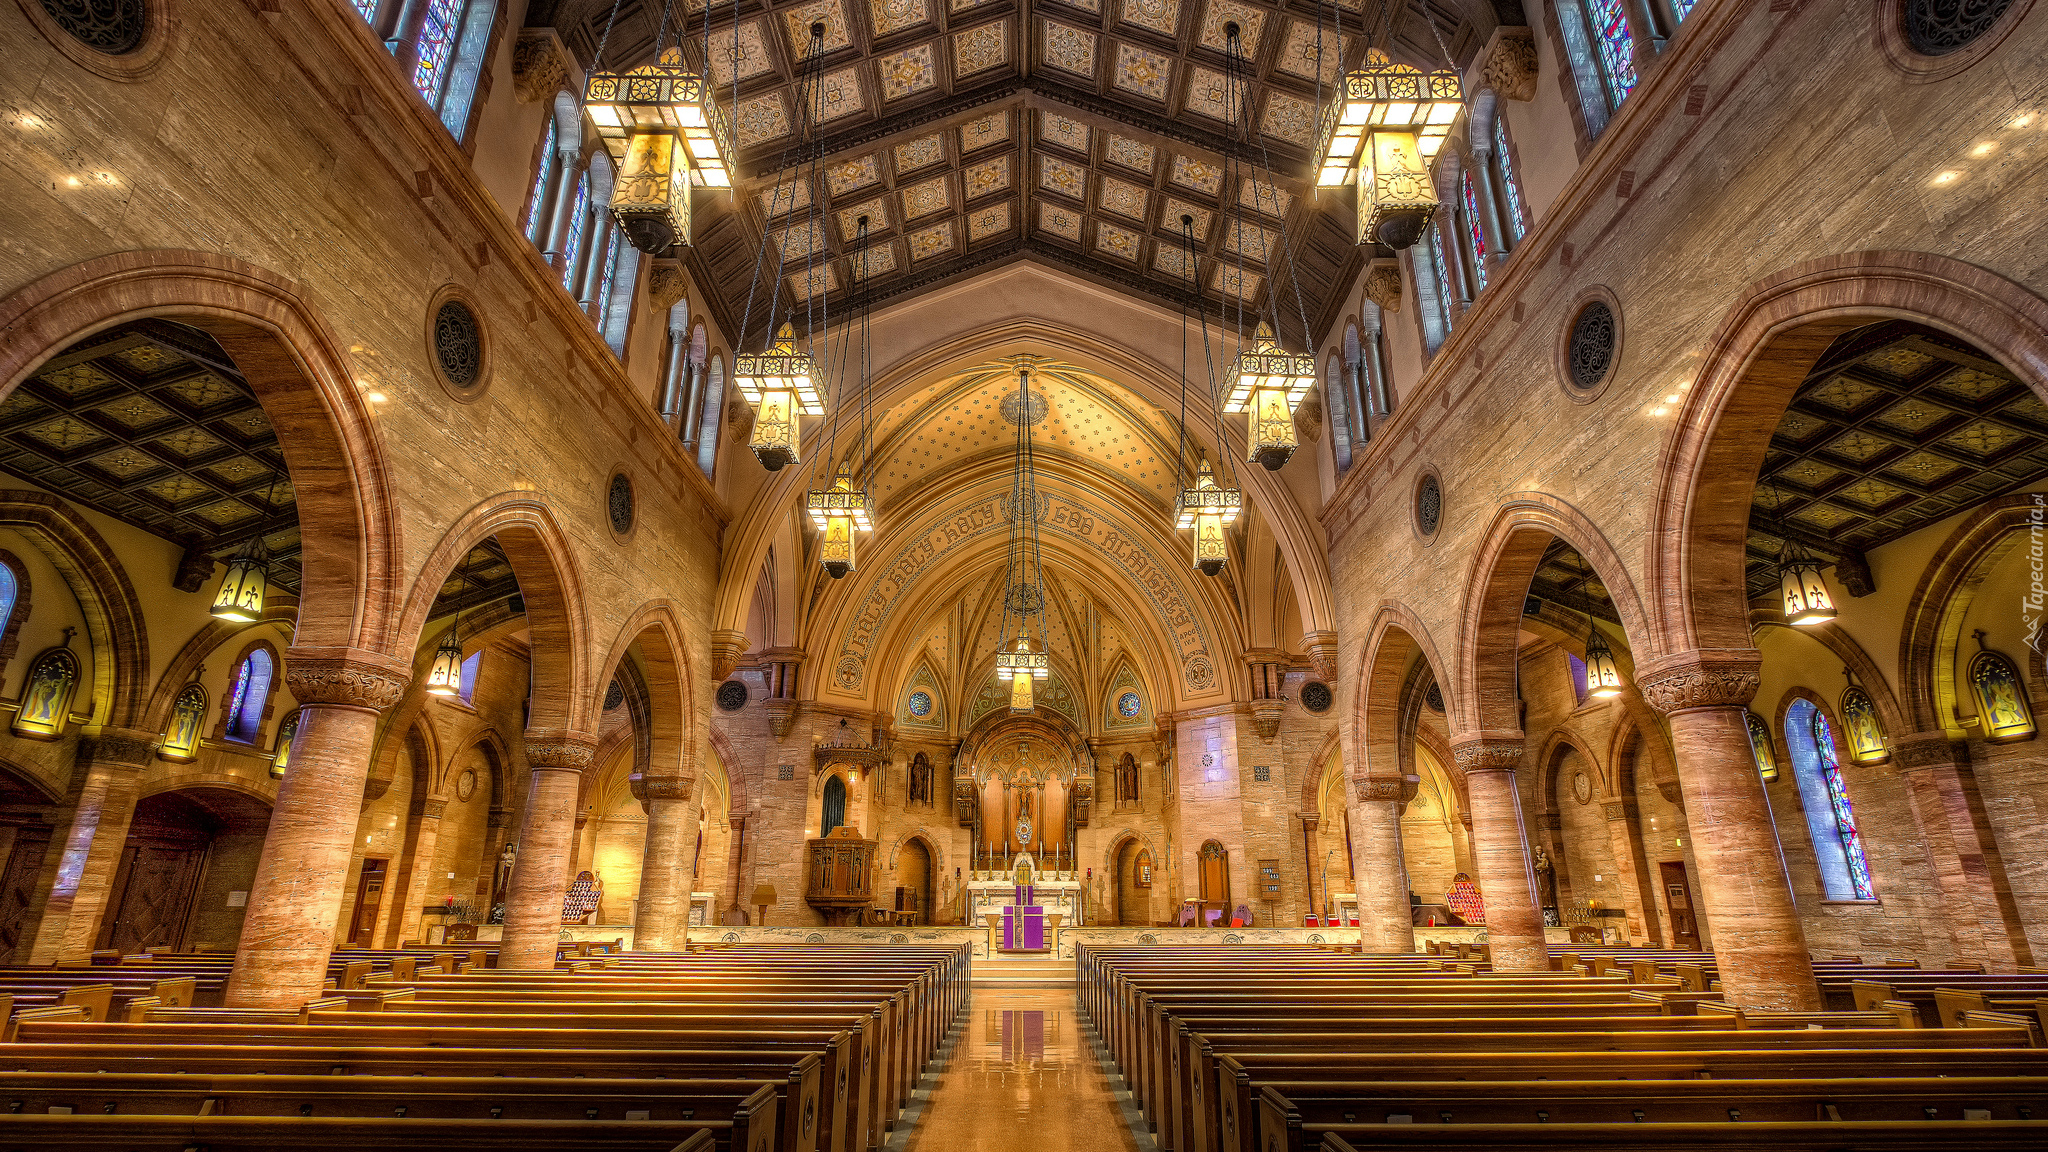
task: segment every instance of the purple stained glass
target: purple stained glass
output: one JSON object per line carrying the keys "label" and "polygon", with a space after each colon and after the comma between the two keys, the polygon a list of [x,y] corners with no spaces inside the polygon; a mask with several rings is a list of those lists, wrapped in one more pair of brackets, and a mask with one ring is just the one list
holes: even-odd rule
{"label": "purple stained glass", "polygon": [[1824,715],[1816,708],[1813,718],[1813,734],[1821,769],[1856,898],[1868,900],[1876,898],[1873,883],[1835,748],[1831,730]]}
{"label": "purple stained glass", "polygon": [[572,291],[588,214],[589,192],[589,177],[587,171],[579,176],[569,220],[569,230],[562,246],[564,257],[563,284]]}
{"label": "purple stained glass", "polygon": [[547,124],[541,160],[532,190],[528,217],[525,230],[529,240],[538,243],[542,224],[543,205],[547,185],[553,172],[557,134],[554,122],[551,117]]}
{"label": "purple stained glass", "polygon": [[1618,106],[1632,90],[1637,81],[1633,60],[1633,44],[1621,0],[1586,0],[1593,27],[1595,47],[1614,104]]}
{"label": "purple stained glass", "polygon": [[253,659],[245,659],[240,666],[227,711],[229,732],[233,734],[239,732],[239,722],[246,701],[252,675]]}
{"label": "purple stained glass", "polygon": [[1507,208],[1508,222],[1515,240],[1519,241],[1525,235],[1526,225],[1519,186],[1513,170],[1505,123],[1505,116],[1497,112],[1495,118],[1495,159],[1499,167],[1504,198]]}
{"label": "purple stained glass", "polygon": [[438,106],[440,94],[445,84],[461,22],[460,0],[428,0],[418,44],[418,62],[414,78],[416,87],[430,104]]}
{"label": "purple stained glass", "polygon": [[1488,254],[1481,222],[1480,207],[1476,194],[1472,175],[1469,171],[1464,174],[1463,187],[1466,227],[1470,237],[1477,286],[1482,290],[1487,284],[1487,260]]}

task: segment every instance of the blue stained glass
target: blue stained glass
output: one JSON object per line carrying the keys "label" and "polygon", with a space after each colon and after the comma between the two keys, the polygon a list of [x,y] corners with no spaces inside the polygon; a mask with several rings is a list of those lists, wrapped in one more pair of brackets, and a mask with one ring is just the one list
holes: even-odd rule
{"label": "blue stained glass", "polygon": [[229,730],[231,734],[239,730],[239,720],[246,701],[252,673],[252,661],[246,658],[240,666],[228,706]]}
{"label": "blue stained glass", "polygon": [[1698,0],[1673,0],[1674,6],[1678,20],[1682,22],[1687,18]]}
{"label": "blue stained glass", "polygon": [[1463,188],[1466,223],[1474,258],[1475,276],[1478,288],[1483,289],[1487,282],[1487,250],[1481,220],[1479,203],[1475,191],[1472,175],[1468,170],[1463,176]]}
{"label": "blue stained glass", "polygon": [[525,231],[530,241],[538,243],[541,227],[546,187],[553,172],[557,136],[554,122],[551,117],[547,124],[541,160],[532,191]]}
{"label": "blue stained glass", "polygon": [[379,6],[379,0],[352,0],[354,7],[366,22],[374,23],[376,12]]}
{"label": "blue stained glass", "polygon": [[12,569],[5,565],[0,565],[0,628],[4,628],[11,617],[18,593],[17,583]]}
{"label": "blue stained glass", "polygon": [[601,334],[607,330],[612,309],[612,298],[624,237],[618,228],[614,227],[608,231],[607,255],[598,291],[596,325]]}
{"label": "blue stained glass", "polygon": [[1449,333],[1452,323],[1451,292],[1442,230],[1433,223],[1429,228],[1428,249],[1435,281],[1435,292],[1445,334]]}
{"label": "blue stained glass", "polygon": [[418,44],[418,62],[414,80],[417,88],[430,104],[438,104],[459,31],[462,11],[459,0],[428,0],[427,6]]}
{"label": "blue stained glass", "polygon": [[464,660],[460,666],[460,677],[459,682],[460,698],[466,703],[471,702],[475,688],[482,651],[480,649]]}
{"label": "blue stained glass", "polygon": [[1519,241],[1525,236],[1526,226],[1520,191],[1510,155],[1504,116],[1497,112],[1494,125],[1495,143],[1495,157],[1499,167],[1509,226],[1514,240]]}
{"label": "blue stained glass", "polygon": [[579,177],[569,220],[569,230],[562,247],[564,255],[563,285],[573,291],[572,283],[576,273],[588,213],[589,193],[589,178],[587,171]]}
{"label": "blue stained glass", "polygon": [[1586,0],[1593,25],[1595,48],[1614,103],[1617,107],[1638,83],[1633,62],[1633,45],[1621,0]]}
{"label": "blue stained glass", "polygon": [[1874,887],[1829,725],[1824,715],[1816,710],[1813,717],[1813,733],[1821,769],[1855,893],[1856,899],[1875,899]]}

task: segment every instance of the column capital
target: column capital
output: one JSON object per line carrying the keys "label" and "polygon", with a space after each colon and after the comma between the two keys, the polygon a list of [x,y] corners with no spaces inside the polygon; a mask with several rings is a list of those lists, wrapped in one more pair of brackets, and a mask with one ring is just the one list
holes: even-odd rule
{"label": "column capital", "polygon": [[1301,639],[1302,651],[1319,679],[1334,684],[1338,674],[1337,666],[1339,649],[1337,632],[1326,630],[1306,632]]}
{"label": "column capital", "polygon": [[735,831],[740,831],[744,829],[749,817],[745,815],[729,815],[728,820],[729,828]]}
{"label": "column capital", "polygon": [[519,33],[513,57],[514,92],[520,103],[537,103],[552,97],[569,78],[570,70],[565,49],[557,33],[552,28],[526,28]]}
{"label": "column capital", "polygon": [[1603,803],[1603,812],[1605,819],[1611,822],[1632,820],[1638,816],[1638,808],[1636,803],[1632,800],[1626,800],[1608,801]]}
{"label": "column capital", "polygon": [[1453,757],[1460,771],[1467,774],[1480,771],[1514,771],[1521,766],[1525,748],[1523,732],[1481,732],[1453,738],[1451,742]]}
{"label": "column capital", "polygon": [[632,777],[631,786],[637,797],[643,800],[660,800],[685,801],[691,798],[693,781],[687,778],[652,776],[636,774]]}
{"label": "column capital", "polygon": [[409,666],[381,654],[354,648],[293,648],[287,651],[285,662],[286,684],[300,704],[344,706],[383,712],[400,701],[411,679]]}
{"label": "column capital", "polygon": [[1893,756],[1892,765],[1899,772],[1928,768],[1960,766],[1968,762],[1967,744],[1952,740],[1945,732],[1935,731],[1894,737],[1890,742]]}
{"label": "column capital", "polygon": [[648,290],[650,301],[659,313],[664,315],[688,293],[688,281],[680,266],[666,262],[655,263],[649,275]]}
{"label": "column capital", "polygon": [[1672,654],[1639,665],[1636,680],[1646,701],[1661,714],[1668,716],[1693,709],[1745,707],[1754,696],[1760,684],[1761,655],[1756,649],[1705,649]]}
{"label": "column capital", "polygon": [[444,798],[426,798],[421,801],[419,814],[424,819],[439,820],[443,818],[448,801]]}
{"label": "column capital", "polygon": [[1358,778],[1353,781],[1357,799],[1362,802],[1373,801],[1391,802],[1401,800],[1405,781],[1397,777]]}
{"label": "column capital", "polygon": [[1536,46],[1532,30],[1528,27],[1504,26],[1496,29],[1481,54],[1485,62],[1482,69],[1482,86],[1494,90],[1501,98],[1525,102],[1534,100],[1539,70]]}
{"label": "column capital", "polygon": [[548,768],[580,772],[589,766],[594,756],[597,740],[591,734],[561,729],[528,729],[525,735],[525,747],[529,765],[534,768]]}
{"label": "column capital", "polygon": [[713,677],[721,681],[731,676],[740,658],[747,649],[747,636],[744,631],[725,629],[712,631],[710,639]]}
{"label": "column capital", "polygon": [[81,741],[80,749],[81,759],[91,763],[140,769],[147,764],[158,743],[157,735],[135,729],[105,727]]}
{"label": "column capital", "polygon": [[1403,294],[1403,279],[1398,261],[1390,258],[1381,258],[1370,261],[1363,286],[1364,296],[1386,312],[1399,312]]}

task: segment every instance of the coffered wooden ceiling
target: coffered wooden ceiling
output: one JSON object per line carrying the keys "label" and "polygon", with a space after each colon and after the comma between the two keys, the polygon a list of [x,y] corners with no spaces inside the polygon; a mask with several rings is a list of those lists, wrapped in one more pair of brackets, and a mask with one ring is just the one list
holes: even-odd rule
{"label": "coffered wooden ceiling", "polygon": [[[1302,316],[1318,332],[1331,322],[1366,250],[1356,246],[1352,190],[1315,191],[1309,179],[1319,91],[1361,58],[1369,37],[1419,64],[1440,66],[1439,34],[1462,64],[1485,35],[1454,8],[1418,0],[1287,0],[745,0],[704,8],[705,0],[676,0],[685,55],[699,68],[707,55],[720,106],[732,112],[738,145],[734,193],[697,192],[690,261],[731,332],[746,318],[745,347],[760,343],[779,262],[784,302],[827,291],[835,313],[857,297],[883,302],[1019,258],[1039,260],[1177,307],[1189,296],[1181,216],[1194,218],[1201,286],[1208,308],[1241,302],[1264,314],[1275,291],[1284,339],[1301,347]],[[528,22],[552,24],[587,66],[612,23],[604,59],[613,68],[651,57],[662,8],[647,0],[574,1],[537,5]],[[825,27],[813,101],[824,162],[797,164],[805,61],[814,22]],[[1227,23],[1238,23],[1245,56],[1234,124],[1226,120]],[[857,220],[869,217],[869,253],[863,282],[853,274]],[[1242,234],[1230,218],[1243,205]],[[1488,6],[1480,24],[1500,23]]]}
{"label": "coffered wooden ceiling", "polygon": [[1847,557],[1850,568],[1862,567],[1861,554],[1990,499],[2048,478],[2048,409],[2029,387],[1979,350],[1934,330],[1902,321],[1879,324],[1846,335],[1824,354],[1793,399],[1774,434],[1753,498],[1747,545],[1747,591],[1752,598],[1777,596],[1776,558],[1785,538],[1797,538],[1828,562]]}

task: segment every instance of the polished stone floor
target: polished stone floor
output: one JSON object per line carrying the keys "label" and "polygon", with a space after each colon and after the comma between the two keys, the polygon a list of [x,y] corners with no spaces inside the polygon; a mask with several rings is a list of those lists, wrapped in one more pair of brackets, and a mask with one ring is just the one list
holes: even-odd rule
{"label": "polished stone floor", "polygon": [[1100,1062],[1090,1048],[1072,989],[975,990],[966,1030],[937,1076],[937,1085],[910,1135],[904,1152],[1136,1152],[1137,1146]]}

